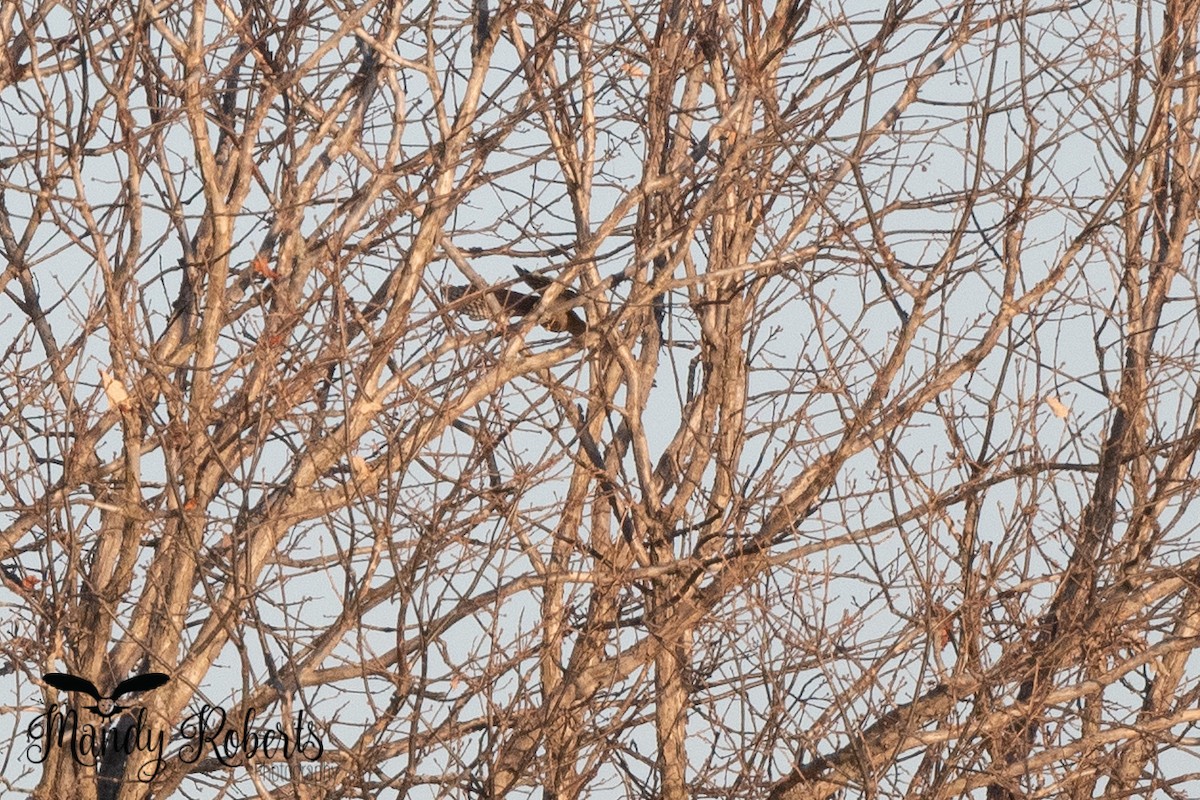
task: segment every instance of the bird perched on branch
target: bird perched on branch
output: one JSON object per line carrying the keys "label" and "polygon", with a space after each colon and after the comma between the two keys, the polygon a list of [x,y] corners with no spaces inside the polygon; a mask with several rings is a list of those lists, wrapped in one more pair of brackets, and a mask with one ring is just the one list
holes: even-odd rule
{"label": "bird perched on branch", "polygon": [[[552,279],[530,273],[518,267],[514,267],[518,274],[536,292],[528,293],[500,286],[479,290],[467,284],[443,287],[443,297],[473,319],[490,319],[495,315],[487,301],[489,296],[496,300],[504,314],[511,318],[524,317],[536,310],[541,302],[541,293],[556,282]],[[550,306],[540,322],[543,327],[553,332],[569,332],[575,337],[589,330],[586,321],[573,309],[566,307],[558,308],[562,302],[569,303],[578,300],[578,293],[570,289],[564,289]]]}

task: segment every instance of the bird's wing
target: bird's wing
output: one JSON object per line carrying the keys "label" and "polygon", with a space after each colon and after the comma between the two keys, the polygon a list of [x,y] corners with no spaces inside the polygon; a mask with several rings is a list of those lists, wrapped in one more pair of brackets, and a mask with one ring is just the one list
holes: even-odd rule
{"label": "bird's wing", "polygon": [[64,691],[72,691],[83,692],[99,702],[101,698],[100,693],[92,682],[86,679],[66,673],[49,673],[42,676],[47,684]]}
{"label": "bird's wing", "polygon": [[151,672],[128,678],[117,685],[111,696],[114,700],[122,695],[134,692],[143,692],[159,687],[170,680],[168,675],[156,672]]}
{"label": "bird's wing", "polygon": [[[514,269],[521,278],[531,287],[539,292],[543,292],[551,286],[557,283],[554,279],[532,273],[518,266],[514,265]],[[563,300],[574,300],[579,298],[578,292],[565,286],[559,296]]]}
{"label": "bird's wing", "polygon": [[537,307],[540,301],[538,296],[514,290],[501,288],[493,288],[490,293],[499,301],[502,308],[511,316],[525,316],[533,312]]}
{"label": "bird's wing", "polygon": [[494,316],[487,302],[487,295],[494,297],[504,312],[510,316],[523,316],[531,312],[537,307],[539,300],[537,296],[509,289],[497,287],[479,291],[470,286],[448,286],[443,289],[443,294],[447,301],[457,304],[457,309],[475,319],[487,319]]}

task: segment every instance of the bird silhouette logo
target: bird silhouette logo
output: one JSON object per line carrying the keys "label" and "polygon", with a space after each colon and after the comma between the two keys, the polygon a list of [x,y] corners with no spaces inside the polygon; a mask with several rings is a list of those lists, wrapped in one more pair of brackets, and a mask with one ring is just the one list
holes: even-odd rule
{"label": "bird silhouette logo", "polygon": [[43,676],[43,680],[48,684],[58,689],[69,692],[81,692],[96,700],[95,705],[84,707],[105,719],[109,718],[131,707],[127,705],[120,705],[116,701],[124,695],[152,690],[161,686],[171,680],[167,674],[151,672],[131,677],[119,683],[109,696],[103,696],[92,682],[84,678],[66,673],[48,673]]}

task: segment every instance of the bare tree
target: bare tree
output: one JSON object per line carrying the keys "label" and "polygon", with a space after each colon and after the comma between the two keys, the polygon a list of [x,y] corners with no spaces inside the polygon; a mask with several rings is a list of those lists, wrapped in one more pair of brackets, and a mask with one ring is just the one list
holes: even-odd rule
{"label": "bare tree", "polygon": [[1126,3],[718,3],[337,3],[25,1],[0,8],[0,143],[2,568],[9,731],[3,789],[37,798],[325,797],[985,798],[1194,795],[1200,613],[1196,448],[1200,445],[1197,0]]}

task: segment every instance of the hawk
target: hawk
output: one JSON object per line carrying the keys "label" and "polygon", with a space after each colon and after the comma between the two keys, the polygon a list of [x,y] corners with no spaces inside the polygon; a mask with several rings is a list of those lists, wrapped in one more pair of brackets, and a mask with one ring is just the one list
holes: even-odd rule
{"label": "hawk", "polygon": [[[495,299],[504,313],[511,318],[522,318],[535,311],[542,299],[541,292],[555,283],[552,279],[530,273],[519,267],[514,267],[518,274],[536,292],[528,293],[500,286],[479,290],[469,285],[455,285],[443,287],[443,298],[474,319],[484,320],[493,318],[494,314],[487,300],[488,295]],[[541,321],[543,327],[553,332],[569,332],[575,337],[589,330],[586,321],[575,311],[570,308],[555,308],[562,301],[573,301],[578,299],[578,292],[565,288],[559,296],[559,300],[552,304]]]}

